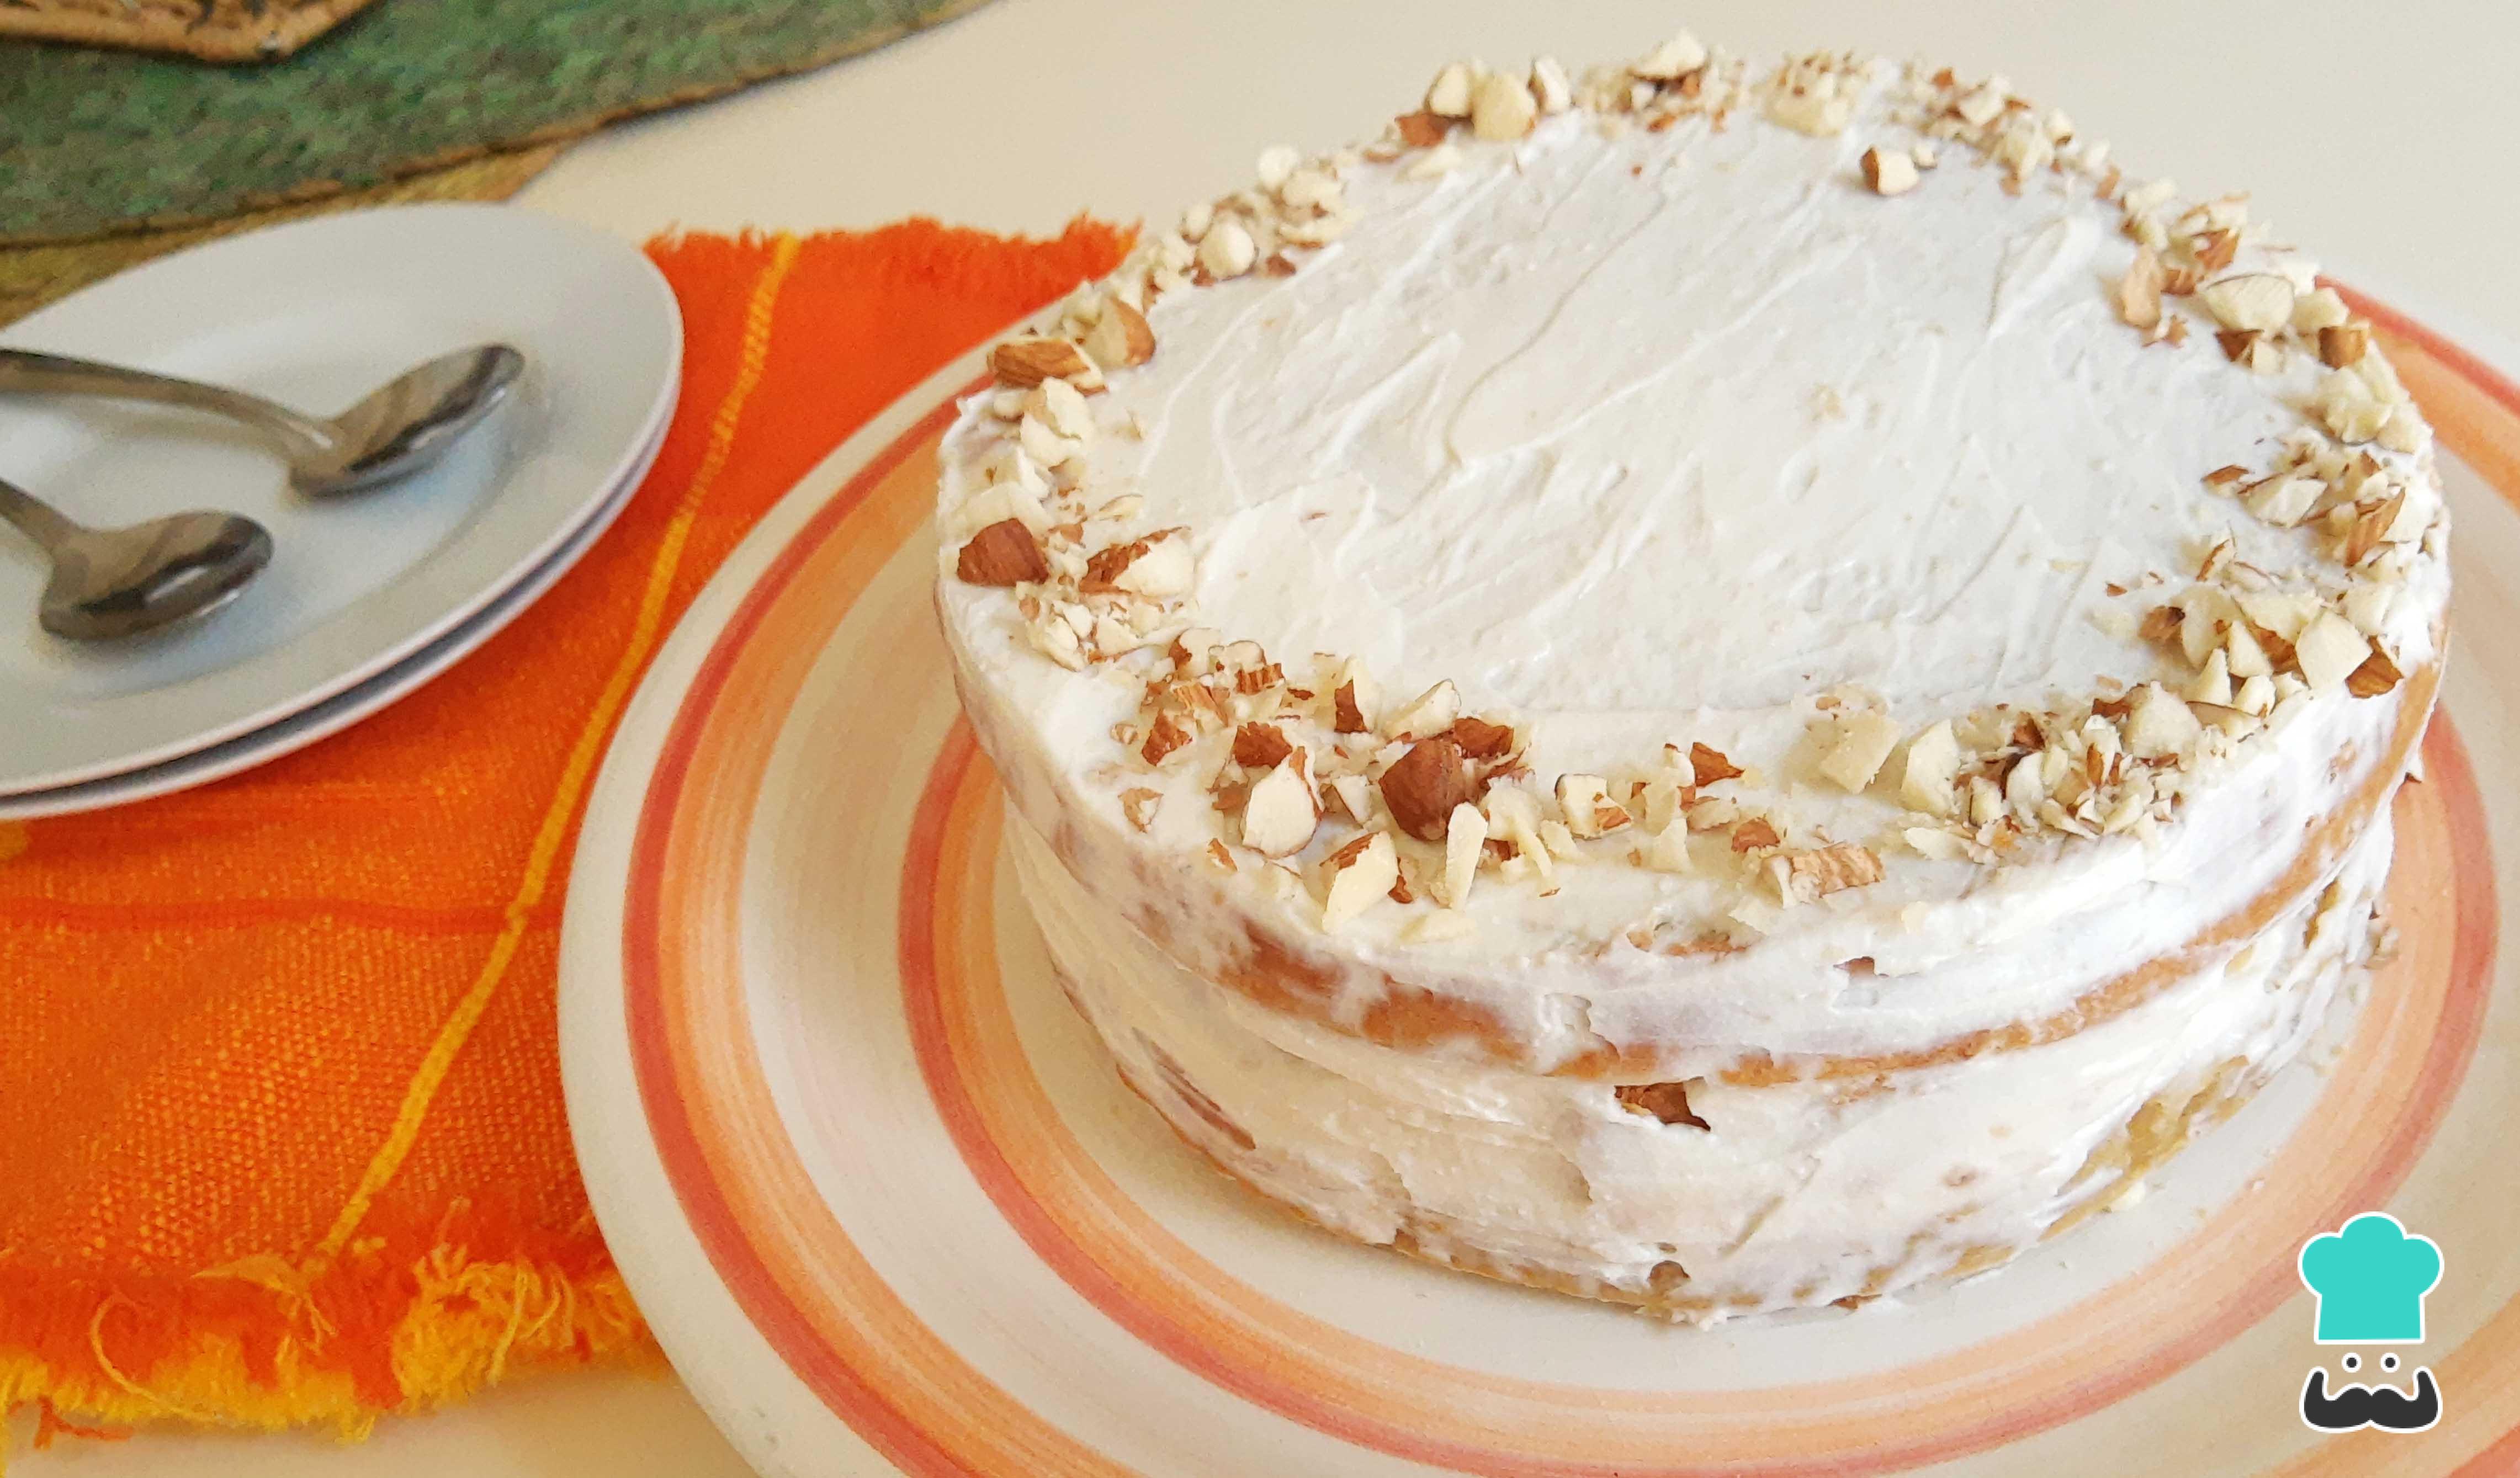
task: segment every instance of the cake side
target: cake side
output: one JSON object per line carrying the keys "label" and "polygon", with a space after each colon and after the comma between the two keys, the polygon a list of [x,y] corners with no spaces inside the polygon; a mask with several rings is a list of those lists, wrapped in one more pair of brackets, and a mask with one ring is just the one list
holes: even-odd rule
{"label": "cake side", "polygon": [[1795,1082],[1661,1084],[1648,1091],[1525,1073],[1476,1059],[1393,1051],[1259,1008],[1182,969],[1073,877],[1026,824],[1008,827],[1016,871],[1065,990],[1106,1045],[1124,1080],[1191,1144],[1232,1176],[1328,1230],[1469,1271],[1700,1321],[1881,1295],[1992,1268],[2092,1213],[2126,1200],[2203,1126],[2233,1111],[2305,1048],[2336,1002],[2362,990],[2391,840],[2383,818],[2322,891],[2258,930],[2238,954],[2181,974],[2156,998],[2108,1021],[2051,1042],[1923,1066]]}

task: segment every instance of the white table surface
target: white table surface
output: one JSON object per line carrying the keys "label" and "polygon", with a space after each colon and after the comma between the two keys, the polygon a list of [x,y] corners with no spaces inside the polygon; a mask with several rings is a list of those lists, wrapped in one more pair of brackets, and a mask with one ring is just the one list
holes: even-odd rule
{"label": "white table surface", "polygon": [[[518,197],[521,203],[640,238],[667,229],[858,227],[916,213],[1000,230],[1049,233],[1080,208],[1114,219],[1167,220],[1182,202],[1243,184],[1261,148],[1365,137],[1410,101],[1443,60],[1476,54],[1503,66],[1546,49],[1572,65],[1640,53],[1679,24],[1755,57],[1822,46],[1926,58],[1968,73],[2001,67],[2025,96],[2063,107],[2139,178],[2168,172],[2191,192],[2252,191],[2252,210],[2352,279],[2383,285],[2397,302],[2519,340],[2520,102],[2502,73],[2520,50],[2520,6],[2446,0],[2375,8],[2362,0],[1700,0],[1684,8],[1648,0],[999,0],[978,13],[863,59],[620,128],[580,145]],[[325,1438],[161,1434],[25,1454],[21,1420],[12,1473],[83,1477],[546,1478],[645,1473],[736,1478],[746,1470],[671,1379],[609,1372],[531,1380],[431,1416],[387,1421],[366,1445],[345,1449]]]}

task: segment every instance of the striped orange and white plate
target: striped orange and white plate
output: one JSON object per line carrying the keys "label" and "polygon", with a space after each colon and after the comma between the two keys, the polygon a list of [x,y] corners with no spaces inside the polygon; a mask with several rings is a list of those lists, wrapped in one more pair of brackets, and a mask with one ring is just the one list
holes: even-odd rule
{"label": "striped orange and white plate", "polygon": [[[1866,1310],[1699,1331],[1432,1269],[1319,1234],[1213,1175],[1118,1085],[1058,991],[1001,855],[999,788],[958,715],[929,604],[932,446],[976,360],[945,372],[827,459],[732,557],[660,655],[616,738],[580,838],[562,956],[563,1062],[583,1170],[612,1248],[674,1365],[747,1457],[769,1472],[806,1475],[1584,1475],[1951,1473],[2498,1473],[2520,1470],[2520,1195],[2508,1126],[2520,1121],[2520,979],[2498,963],[2496,859],[2520,849],[2520,799],[2485,778],[2519,775],[2520,585],[2520,389],[2472,355],[2373,304],[2402,371],[2440,427],[2457,518],[2459,647],[2419,784],[2404,791],[2392,903],[2405,947],[2320,1065],[2294,1071],[2168,1171],[2142,1205],[1972,1283]],[[2434,1370],[2445,1412],[2428,1432],[2318,1435],[2297,1411],[2308,1370],[2326,1364],[2294,1261],[2306,1237],[2380,1208],[2441,1244],[2448,1271],[2429,1300],[2426,1344],[2401,1358]]]}

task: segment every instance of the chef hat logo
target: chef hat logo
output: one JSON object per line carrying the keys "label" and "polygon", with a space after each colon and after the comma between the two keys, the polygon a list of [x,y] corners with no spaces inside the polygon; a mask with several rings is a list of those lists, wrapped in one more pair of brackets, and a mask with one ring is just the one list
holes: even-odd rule
{"label": "chef hat logo", "polygon": [[2393,1215],[2371,1212],[2352,1219],[2340,1231],[2314,1237],[2299,1256],[2299,1276],[2318,1300],[2316,1342],[2322,1344],[2421,1343],[2425,1296],[2438,1284],[2444,1267],[2439,1247],[2428,1237],[2408,1233]]}

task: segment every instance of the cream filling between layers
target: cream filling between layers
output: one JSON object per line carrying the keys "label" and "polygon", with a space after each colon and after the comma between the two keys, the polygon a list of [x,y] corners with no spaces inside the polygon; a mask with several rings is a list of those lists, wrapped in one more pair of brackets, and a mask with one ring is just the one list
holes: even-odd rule
{"label": "cream filling between layers", "polygon": [[[2254,1082],[2292,1058],[2358,972],[2392,845],[2385,816],[2351,851],[2329,891],[2281,917],[2235,958],[2208,966],[2145,1007],[2058,1042],[1877,1079],[1743,1088],[1693,1083],[1688,1103],[1712,1128],[1667,1125],[1624,1109],[1608,1085],[1548,1078],[1457,1057],[1394,1052],[1266,1009],[1185,971],[1073,879],[1038,835],[1016,819],[1006,829],[1018,877],[1067,988],[1128,1077],[1183,1134],[1258,1188],[1349,1236],[1380,1244],[1405,1230],[1438,1251],[1463,1249],[1598,1286],[1642,1293],[1667,1261],[1688,1271],[1687,1294],[1740,1312],[1885,1291],[1948,1272],[1978,1248],[2018,1249],[2107,1182],[2076,1180],[2092,1151],[2159,1095],[2194,1093],[2235,1058]],[[1215,1107],[1194,1107],[1183,1084]]]}

